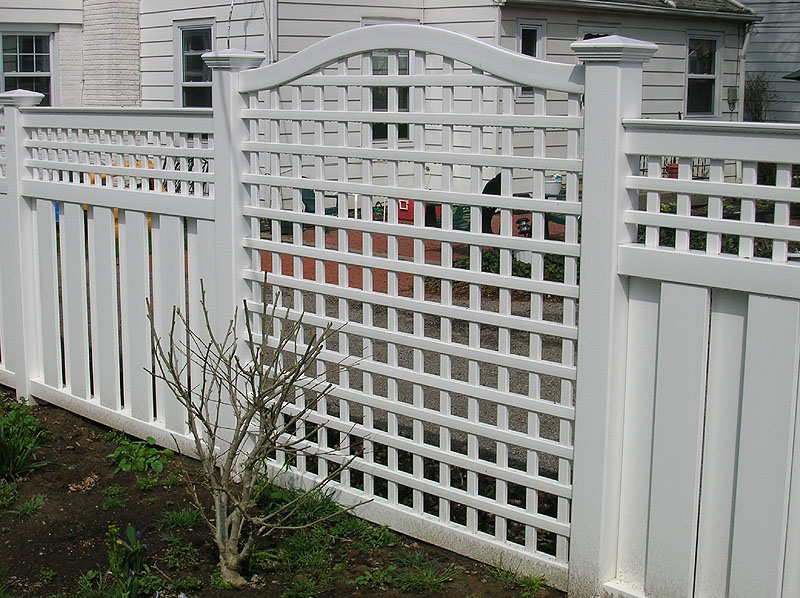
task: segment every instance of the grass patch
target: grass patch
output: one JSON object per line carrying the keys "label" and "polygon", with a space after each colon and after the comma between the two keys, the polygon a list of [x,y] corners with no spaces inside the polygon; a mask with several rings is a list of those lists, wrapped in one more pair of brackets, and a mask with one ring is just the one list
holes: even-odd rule
{"label": "grass patch", "polygon": [[31,415],[29,406],[17,401],[13,401],[0,408],[0,479],[11,481],[48,463],[36,459],[36,452],[42,445],[44,439],[48,433],[40,427],[37,419]]}
{"label": "grass patch", "polygon": [[200,515],[197,510],[191,507],[186,507],[181,509],[165,511],[160,522],[161,527],[167,529],[180,529],[187,530],[196,526],[200,521]]}

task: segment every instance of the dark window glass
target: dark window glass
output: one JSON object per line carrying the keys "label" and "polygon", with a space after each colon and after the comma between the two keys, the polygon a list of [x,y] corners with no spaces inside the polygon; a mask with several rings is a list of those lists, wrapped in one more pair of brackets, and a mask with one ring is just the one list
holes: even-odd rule
{"label": "dark window glass", "polygon": [[715,73],[716,53],[716,41],[707,39],[689,39],[689,74],[703,74],[712,75]]}
{"label": "dark window glass", "polygon": [[212,92],[210,87],[183,87],[183,107],[210,107],[212,101],[211,96]]}
{"label": "dark window glass", "polygon": [[715,81],[712,79],[689,79],[688,85],[687,114],[712,114],[714,111],[714,93]]}
{"label": "dark window glass", "polygon": [[528,56],[536,57],[537,53],[536,49],[537,45],[538,30],[531,28],[523,28],[521,31],[521,53]]}

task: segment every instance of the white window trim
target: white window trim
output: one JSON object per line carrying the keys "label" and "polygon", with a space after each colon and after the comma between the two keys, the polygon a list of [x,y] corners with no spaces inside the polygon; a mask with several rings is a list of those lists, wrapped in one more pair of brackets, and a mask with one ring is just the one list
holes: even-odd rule
{"label": "white window trim", "polygon": [[[724,45],[724,36],[721,32],[698,31],[688,31],[686,39],[685,76],[684,99],[684,119],[696,119],[721,118],[721,104],[722,78]],[[692,75],[689,72],[689,43],[691,39],[704,39],[716,41],[715,70],[713,77]],[[715,83],[714,88],[714,97],[712,101],[713,111],[710,113],[704,113],[688,114],[688,83],[691,78],[713,79]]]}
{"label": "white window trim", "polygon": [[[522,34],[523,30],[535,30],[537,35],[536,42],[536,54],[535,58],[542,60],[546,60],[546,21],[541,20],[519,19],[517,30],[517,44],[516,51],[522,54]],[[528,100],[532,100],[533,96],[532,92],[521,87],[517,91],[518,98]]]}
{"label": "white window trim", "polygon": [[173,71],[174,105],[177,107],[183,107],[183,53],[182,34],[184,30],[210,28],[211,30],[211,40],[212,52],[216,47],[216,23],[214,18],[204,18],[200,19],[195,19],[179,20],[173,21]]}
{"label": "white window trim", "polygon": [[[57,45],[57,29],[51,25],[33,24],[3,24],[0,27],[0,37],[5,34],[16,35],[40,35],[49,34],[50,72],[50,106],[58,106],[60,103],[60,81],[58,65],[59,55]],[[0,63],[0,89],[3,89],[5,72],[4,74],[2,62]],[[2,60],[2,48],[0,48],[0,61]]]}

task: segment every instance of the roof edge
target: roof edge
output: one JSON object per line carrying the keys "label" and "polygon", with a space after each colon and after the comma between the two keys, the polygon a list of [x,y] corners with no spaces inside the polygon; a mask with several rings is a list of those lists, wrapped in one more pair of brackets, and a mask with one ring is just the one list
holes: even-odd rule
{"label": "roof edge", "polygon": [[[525,4],[548,5],[563,8],[584,8],[608,10],[619,12],[630,12],[671,16],[693,18],[701,17],[749,23],[762,21],[763,17],[755,14],[750,8],[743,7],[746,12],[730,13],[672,8],[665,4],[664,8],[629,4],[622,2],[610,2],[598,0],[495,0],[499,5],[518,4],[527,5]],[[744,6],[735,0],[726,0],[733,6],[737,7]]]}

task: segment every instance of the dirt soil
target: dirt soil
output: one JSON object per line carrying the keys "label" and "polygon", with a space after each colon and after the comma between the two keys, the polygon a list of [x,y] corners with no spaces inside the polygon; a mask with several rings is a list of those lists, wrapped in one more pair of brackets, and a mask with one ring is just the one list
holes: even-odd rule
{"label": "dirt soil", "polygon": [[[200,526],[185,533],[185,541],[198,549],[199,564],[176,571],[169,568],[165,556],[167,545],[160,537],[159,523],[165,510],[174,510],[190,504],[188,494],[183,486],[157,487],[145,492],[137,487],[135,473],[113,473],[114,465],[107,457],[116,446],[105,439],[106,428],[55,407],[43,405],[35,407],[33,413],[51,435],[37,457],[50,464],[33,472],[19,483],[20,496],[17,505],[34,495],[46,495],[47,499],[41,511],[29,517],[17,517],[5,510],[0,513],[0,573],[4,574],[10,596],[47,597],[76,591],[78,577],[90,570],[104,570],[109,566],[104,538],[110,524],[124,530],[129,522],[141,531],[143,541],[148,544],[147,559],[153,570],[169,581],[191,575],[203,581],[203,588],[186,593],[197,598],[249,597],[280,597],[291,580],[276,570],[260,570],[249,587],[238,590],[217,590],[209,583],[217,561],[208,529]],[[375,550],[366,556],[355,551],[340,550],[342,574],[331,592],[322,593],[320,597],[379,596],[390,598],[419,595],[392,588],[384,589],[354,584],[353,580],[366,572],[390,565],[406,550],[422,548],[438,563],[455,565],[457,573],[439,596],[508,598],[522,596],[520,588],[506,589],[492,574],[489,566],[399,535],[394,545]],[[102,491],[112,486],[121,486],[124,506],[102,509],[107,497]],[[196,469],[197,463],[189,459],[172,457],[165,473],[179,473],[183,468]],[[541,598],[564,597],[562,592],[543,587],[535,596]],[[82,491],[69,486],[85,483],[93,474],[98,477],[95,485]],[[161,598],[175,597],[178,592],[167,590],[159,594]]]}

